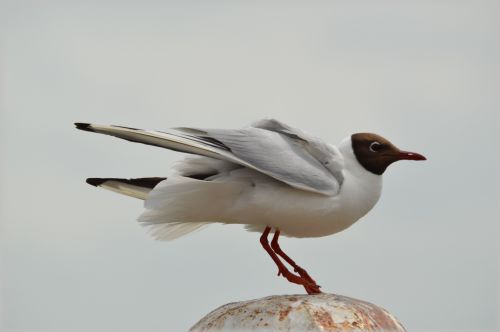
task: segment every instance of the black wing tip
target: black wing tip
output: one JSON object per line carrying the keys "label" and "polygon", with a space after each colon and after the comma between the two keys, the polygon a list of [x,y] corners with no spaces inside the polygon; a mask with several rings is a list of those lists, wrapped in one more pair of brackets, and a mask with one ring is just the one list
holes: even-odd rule
{"label": "black wing tip", "polygon": [[94,132],[94,131],[90,123],[74,123],[75,127],[80,130],[92,132]]}
{"label": "black wing tip", "polygon": [[85,182],[93,186],[97,187],[101,185],[109,179],[105,178],[87,178]]}
{"label": "black wing tip", "polygon": [[166,179],[165,177],[148,177],[144,178],[135,178],[131,179],[117,178],[86,178],[86,182],[91,185],[97,187],[101,186],[104,183],[108,181],[114,181],[126,184],[140,187],[153,189],[158,183]]}

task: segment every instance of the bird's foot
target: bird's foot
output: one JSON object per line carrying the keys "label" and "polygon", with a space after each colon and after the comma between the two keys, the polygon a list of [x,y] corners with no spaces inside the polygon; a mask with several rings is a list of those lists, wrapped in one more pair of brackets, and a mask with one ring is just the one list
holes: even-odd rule
{"label": "bird's foot", "polygon": [[[278,267],[278,276],[282,275],[285,278],[290,282],[301,285],[304,287],[308,294],[317,294],[321,293],[319,285],[310,277],[306,271],[299,266],[289,257],[282,251],[278,243],[278,240],[280,233],[279,229],[276,229],[271,245],[269,243],[267,238],[272,227],[267,226],[262,234],[260,238],[260,242],[263,247],[268,253]],[[288,270],[278,256],[279,254],[285,261],[293,267],[295,272],[299,274],[298,276]]]}
{"label": "bird's foot", "polygon": [[278,271],[278,276],[282,275],[285,278],[290,282],[298,284],[303,286],[309,295],[310,294],[317,294],[321,293],[320,286],[316,284],[316,282],[309,277],[310,280],[302,276],[298,276],[285,269]]}
{"label": "bird's foot", "polygon": [[316,281],[308,274],[306,270],[297,265],[294,267],[294,271],[298,273],[301,277],[307,280],[311,283],[317,285]]}
{"label": "bird's foot", "polygon": [[320,294],[322,293],[320,289],[321,286],[317,285],[312,286],[314,287],[308,287],[304,286],[304,287],[306,291],[309,295]]}

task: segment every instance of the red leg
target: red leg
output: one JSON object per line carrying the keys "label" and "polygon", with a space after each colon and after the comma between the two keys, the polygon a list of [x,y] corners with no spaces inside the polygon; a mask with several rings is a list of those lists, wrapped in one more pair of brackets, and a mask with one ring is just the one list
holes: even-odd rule
{"label": "red leg", "polygon": [[[307,280],[311,283],[315,285],[317,285],[315,280],[311,277],[309,275],[306,270],[301,267],[294,262],[287,254],[283,252],[279,245],[278,241],[280,234],[280,233],[279,229],[276,229],[273,238],[271,242],[271,246],[275,253],[282,257],[285,261],[293,267],[295,272],[296,272],[303,278]],[[318,288],[321,286],[317,286]]]}
{"label": "red leg", "polygon": [[263,247],[268,253],[278,267],[279,271],[278,275],[282,275],[290,282],[298,284],[304,286],[308,294],[315,294],[320,293],[318,286],[302,277],[300,277],[290,272],[282,262],[270,246],[268,240],[268,236],[271,230],[270,226],[266,228],[260,238],[260,241]]}

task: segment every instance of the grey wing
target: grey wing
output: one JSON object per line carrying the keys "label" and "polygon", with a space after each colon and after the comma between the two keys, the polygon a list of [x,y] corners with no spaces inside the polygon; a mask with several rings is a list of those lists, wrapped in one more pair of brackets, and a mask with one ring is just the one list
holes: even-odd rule
{"label": "grey wing", "polygon": [[343,158],[337,149],[299,130],[295,129],[275,120],[262,120],[249,127],[237,130],[229,130],[182,128],[177,129],[198,139],[222,143],[237,159],[243,161],[252,168],[296,188],[332,196],[337,194],[343,181]]}
{"label": "grey wing", "polygon": [[296,188],[331,196],[335,195],[339,192],[343,179],[342,173],[343,161],[341,154],[337,149],[297,129],[292,128],[275,120],[262,120],[252,126],[238,130],[221,130],[186,128],[179,128],[167,132],[152,131],[116,126],[107,126],[77,122],[76,127],[82,130],[109,135],[135,142],[161,147],[187,153],[200,155],[232,162],[258,171]]}
{"label": "grey wing", "polygon": [[318,138],[311,135],[297,128],[291,127],[275,119],[263,119],[252,124],[253,127],[260,128],[276,132],[287,136],[291,139],[301,143],[302,147],[323,165],[336,179],[341,186],[344,179],[343,171],[344,167],[344,159],[338,148],[326,143]]}

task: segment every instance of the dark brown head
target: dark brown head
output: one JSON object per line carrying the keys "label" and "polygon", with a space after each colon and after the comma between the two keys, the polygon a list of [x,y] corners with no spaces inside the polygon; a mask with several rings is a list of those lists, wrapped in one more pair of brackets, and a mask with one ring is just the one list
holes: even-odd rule
{"label": "dark brown head", "polygon": [[351,136],[352,147],[355,155],[359,163],[367,170],[375,174],[379,175],[383,174],[387,167],[394,162],[401,160],[426,160],[426,158],[418,153],[403,151],[399,149],[386,139],[376,134],[370,133],[356,133]]}

